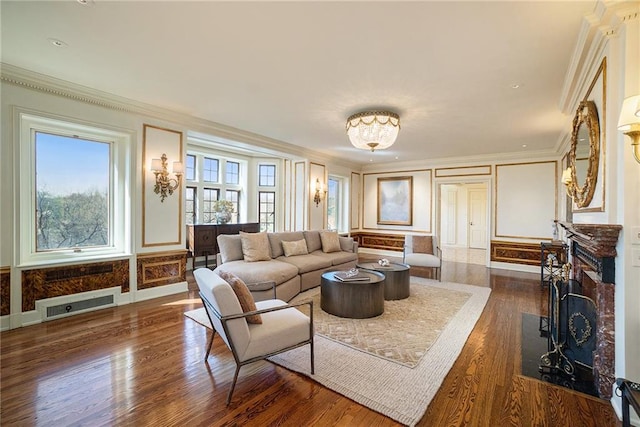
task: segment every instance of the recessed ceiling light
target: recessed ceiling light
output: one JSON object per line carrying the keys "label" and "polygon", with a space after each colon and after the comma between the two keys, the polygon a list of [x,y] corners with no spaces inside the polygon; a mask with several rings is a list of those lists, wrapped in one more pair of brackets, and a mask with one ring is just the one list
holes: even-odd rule
{"label": "recessed ceiling light", "polygon": [[517,83],[513,83],[512,85],[511,83],[511,88],[513,89],[517,89],[522,87],[522,85]]}
{"label": "recessed ceiling light", "polygon": [[527,144],[523,144],[522,147],[525,148],[527,147]]}
{"label": "recessed ceiling light", "polygon": [[53,46],[58,47],[64,47],[69,46],[64,41],[57,39],[53,38],[49,38],[48,40]]}
{"label": "recessed ceiling light", "polygon": [[398,160],[399,158],[400,157],[396,156],[395,159]]}
{"label": "recessed ceiling light", "polygon": [[373,159],[370,159],[369,162],[373,162]]}

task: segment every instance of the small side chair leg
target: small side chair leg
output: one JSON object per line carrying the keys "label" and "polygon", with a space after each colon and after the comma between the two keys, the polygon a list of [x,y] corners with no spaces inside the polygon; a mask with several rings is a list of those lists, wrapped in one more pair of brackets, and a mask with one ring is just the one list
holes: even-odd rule
{"label": "small side chair leg", "polygon": [[237,365],[236,368],[232,385],[231,384],[231,388],[228,394],[226,405],[228,406],[230,403],[231,399],[236,383],[239,372],[241,365]]}
{"label": "small side chair leg", "polygon": [[212,329],[212,332],[208,343],[207,350],[204,360],[206,361],[208,359],[213,343],[215,335],[215,329]]}

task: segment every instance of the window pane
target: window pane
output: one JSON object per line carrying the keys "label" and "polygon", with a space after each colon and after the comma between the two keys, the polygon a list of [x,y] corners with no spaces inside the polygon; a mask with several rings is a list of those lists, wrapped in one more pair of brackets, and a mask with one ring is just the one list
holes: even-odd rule
{"label": "window pane", "polygon": [[230,223],[239,223],[239,198],[240,192],[233,190],[227,190],[225,194],[225,198],[233,204],[234,212],[231,219]]}
{"label": "window pane", "polygon": [[110,246],[110,194],[110,174],[111,144],[39,132],[35,132],[36,174],[35,184],[36,202],[36,251],[46,251],[72,248]]}
{"label": "window pane", "polygon": [[259,165],[259,186],[275,186],[275,169],[276,171],[275,165]]}
{"label": "window pane", "polygon": [[185,200],[186,211],[185,218],[187,224],[196,224],[196,187],[186,187]]}
{"label": "window pane", "polygon": [[260,231],[267,231],[271,232],[275,231],[275,192],[259,192],[259,213]]}
{"label": "window pane", "polygon": [[329,178],[328,182],[327,203],[327,216],[328,224],[327,222],[328,229],[333,229],[337,230],[340,229],[339,219],[340,205],[340,199],[339,195],[340,185],[340,181],[335,179]]}
{"label": "window pane", "polygon": [[219,190],[215,189],[205,188],[203,191],[203,223],[216,223],[216,219],[215,214],[213,210],[213,204],[219,197]]}
{"label": "window pane", "polygon": [[227,162],[226,165],[226,183],[229,184],[239,184],[239,171],[240,167],[239,163],[233,162]]}
{"label": "window pane", "polygon": [[203,167],[203,181],[208,182],[218,182],[219,160],[205,157]]}
{"label": "window pane", "polygon": [[196,156],[194,155],[187,155],[186,158],[186,179],[191,181],[195,180],[196,176],[195,177],[196,163]]}

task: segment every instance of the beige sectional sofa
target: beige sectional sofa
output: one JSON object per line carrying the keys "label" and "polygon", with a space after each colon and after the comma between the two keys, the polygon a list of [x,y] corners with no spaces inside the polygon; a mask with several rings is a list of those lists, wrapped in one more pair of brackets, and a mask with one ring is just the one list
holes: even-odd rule
{"label": "beige sectional sofa", "polygon": [[[276,282],[276,297],[287,302],[301,292],[320,285],[321,275],[327,271],[348,269],[355,267],[358,257],[357,251],[358,245],[351,237],[338,236],[339,247],[326,243],[334,241],[336,235],[331,236],[328,231],[311,230],[307,231],[264,233],[242,233],[242,235],[219,235],[217,239],[220,252],[217,256],[217,266],[214,272],[226,271],[234,274],[248,284],[263,282]],[[260,260],[250,261],[253,254],[248,253],[247,238],[264,238],[256,234],[265,234],[268,241],[268,256]],[[251,290],[256,301],[273,298],[273,290]],[[290,249],[286,255],[282,244],[283,240],[289,250],[293,244],[302,243],[302,247],[306,246],[306,251],[302,250],[302,254],[292,255]],[[326,233],[321,237],[321,233]]]}

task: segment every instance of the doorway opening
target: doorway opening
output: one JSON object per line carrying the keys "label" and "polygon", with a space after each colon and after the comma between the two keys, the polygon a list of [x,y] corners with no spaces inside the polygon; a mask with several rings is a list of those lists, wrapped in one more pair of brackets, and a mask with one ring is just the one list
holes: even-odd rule
{"label": "doorway opening", "polygon": [[443,260],[457,262],[483,265],[488,266],[489,220],[490,205],[489,200],[489,182],[454,182],[439,184],[439,234]]}

